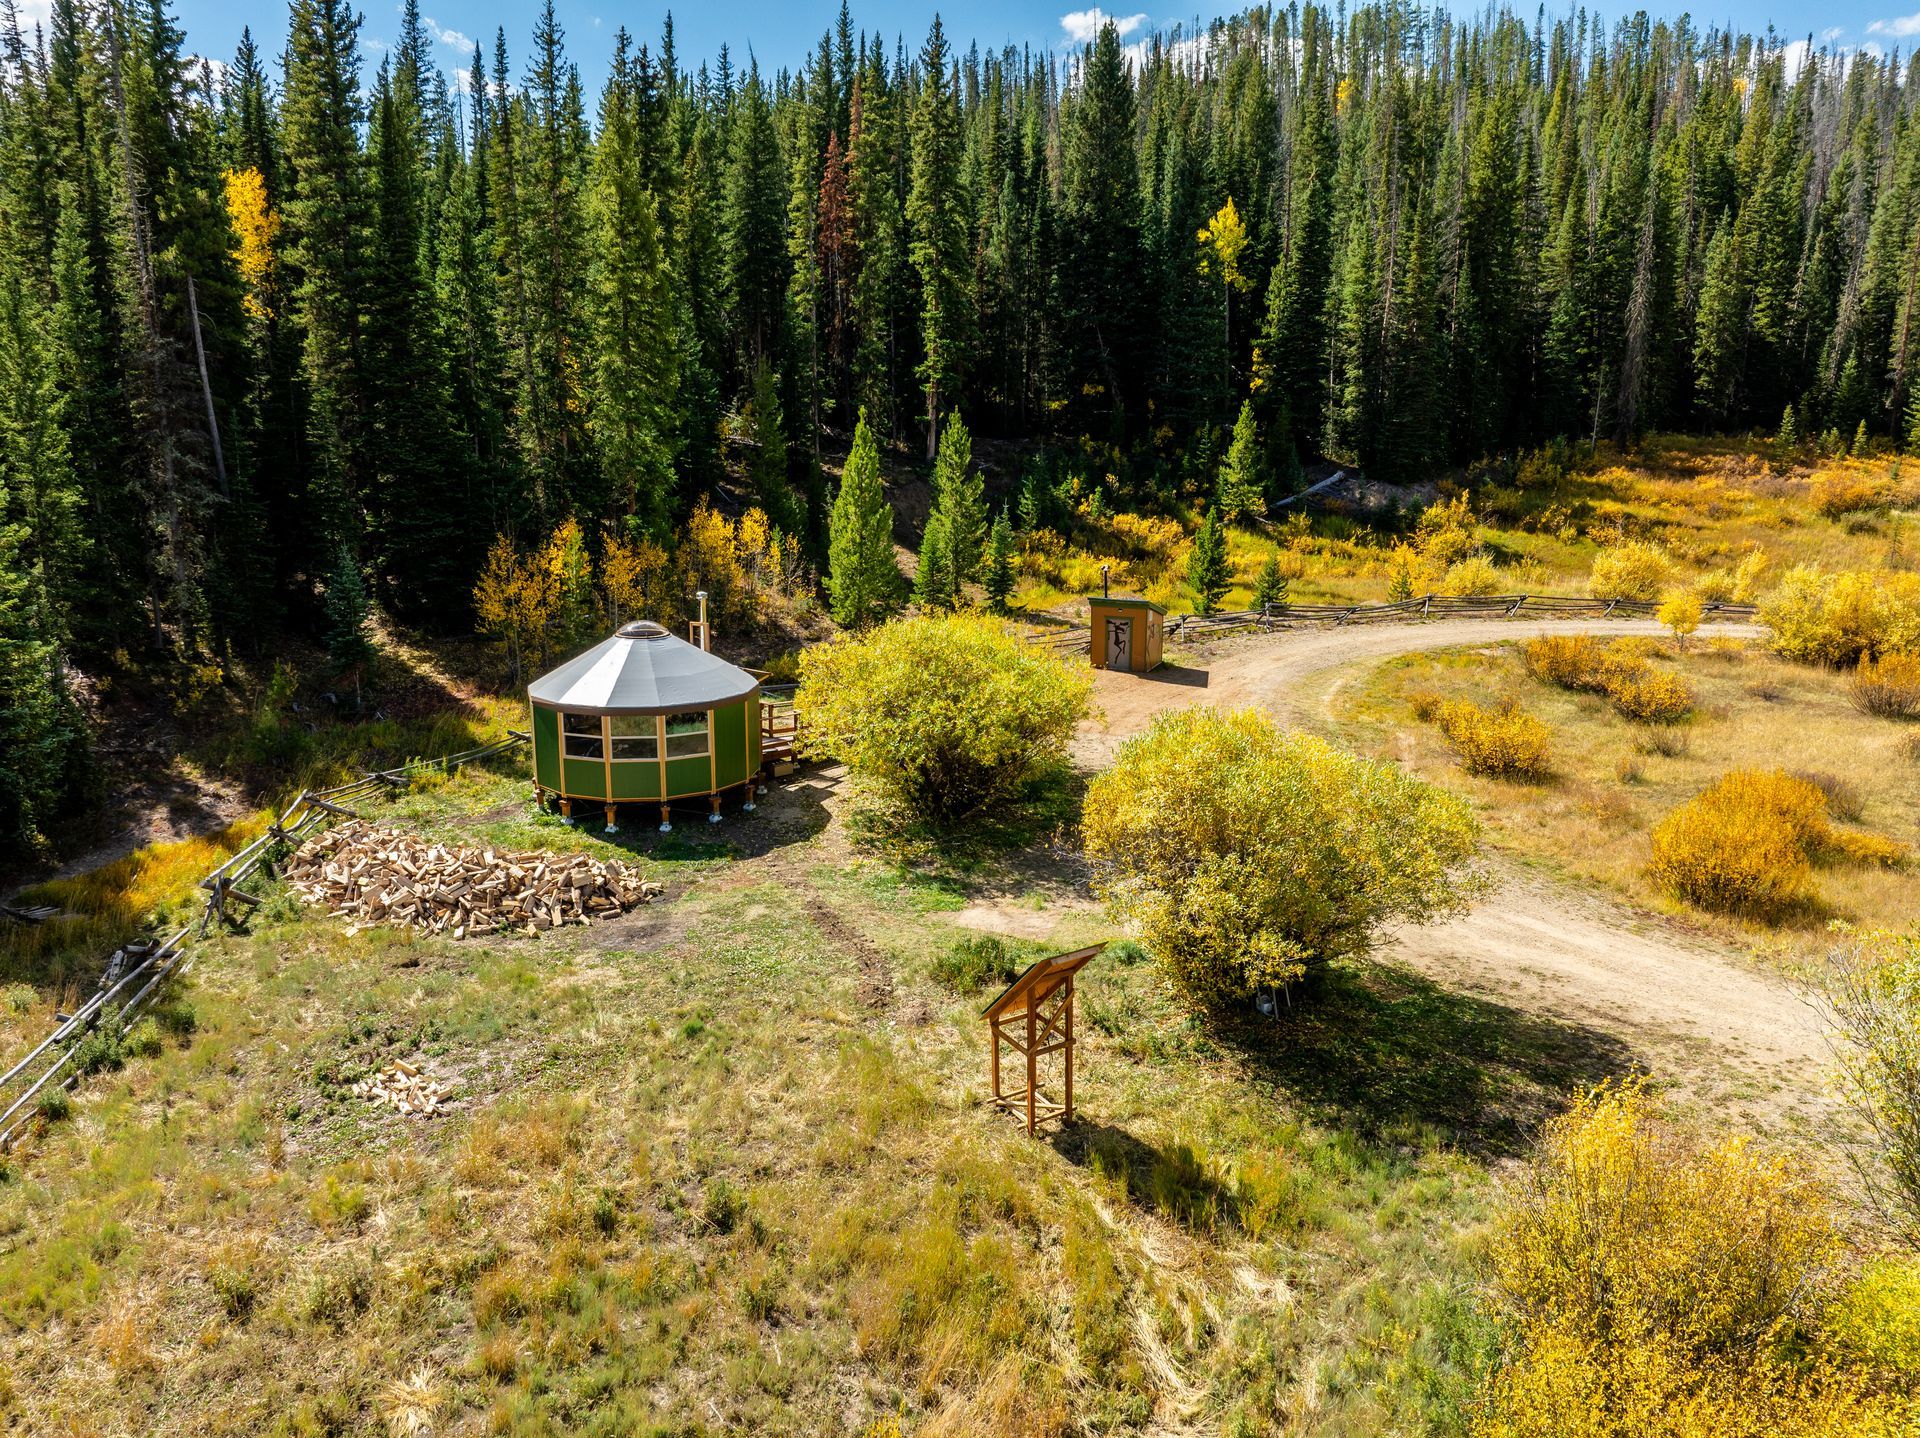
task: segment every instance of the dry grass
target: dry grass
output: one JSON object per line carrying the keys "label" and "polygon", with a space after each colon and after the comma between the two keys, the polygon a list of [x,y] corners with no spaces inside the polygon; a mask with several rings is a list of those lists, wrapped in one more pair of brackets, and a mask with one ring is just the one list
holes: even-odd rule
{"label": "dry grass", "polygon": [[[1514,1040],[1462,1059],[1462,1017],[1449,997],[1336,975],[1311,1028],[1233,1040],[1238,1062],[1170,1005],[1150,964],[1096,966],[1085,975],[1080,1099],[1088,1123],[1060,1144],[1033,1143],[978,1102],[986,1073],[973,1001],[953,998],[932,976],[959,894],[849,858],[836,832],[745,861],[679,836],[644,862],[676,897],[635,920],[536,939],[459,943],[342,930],[272,894],[254,935],[220,938],[198,959],[190,993],[199,1032],[84,1084],[69,1122],[44,1130],[0,1183],[0,1313],[14,1422],[42,1432],[79,1413],[99,1430],[164,1434],[715,1431],[814,1432],[1063,1433],[1180,1425],[1274,1433],[1285,1411],[1334,1436],[1433,1426],[1465,1401],[1472,1320],[1458,1299],[1490,1178],[1462,1149],[1510,1135],[1575,1076],[1510,1073]],[[514,847],[608,848],[592,835],[525,816],[518,782],[472,774],[395,807],[412,824]],[[398,1056],[450,1080],[458,1103],[444,1120],[410,1123],[352,1098],[356,1078]],[[876,1015],[859,1000],[860,961],[794,907],[801,882],[896,962],[894,1008]],[[1334,1102],[1326,1083],[1385,1047],[1420,1080]],[[1485,1060],[1469,1113],[1439,1077]],[[1104,936],[1084,915],[1061,929],[1063,944]]]}
{"label": "dry grass", "polygon": [[[1673,903],[1646,875],[1654,827],[1728,771],[1785,764],[1805,772],[1819,788],[1821,776],[1839,776],[1839,799],[1829,795],[1830,813],[1847,824],[1849,850],[1818,871],[1819,905],[1801,907],[1776,934],[1791,946],[1818,947],[1831,916],[1871,926],[1904,926],[1920,902],[1920,879],[1912,869],[1889,865],[1880,839],[1908,849],[1920,840],[1920,772],[1905,753],[1906,726],[1863,714],[1851,704],[1848,674],[1796,665],[1735,642],[1721,640],[1680,651],[1669,643],[1651,651],[1657,671],[1671,671],[1693,689],[1699,715],[1684,727],[1629,723],[1600,695],[1560,689],[1531,675],[1518,647],[1409,656],[1381,667],[1367,685],[1350,692],[1342,714],[1381,752],[1404,758],[1418,771],[1468,790],[1504,845],[1658,907]],[[1512,700],[1535,711],[1555,733],[1559,784],[1543,790],[1526,790],[1459,775],[1443,742],[1417,716],[1451,700],[1469,697],[1483,704]]]}

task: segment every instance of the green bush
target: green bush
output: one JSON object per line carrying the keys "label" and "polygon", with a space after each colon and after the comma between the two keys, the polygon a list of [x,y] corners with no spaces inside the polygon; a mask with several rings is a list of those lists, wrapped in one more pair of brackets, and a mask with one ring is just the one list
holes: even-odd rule
{"label": "green bush", "polygon": [[1035,947],[992,935],[970,935],[957,940],[935,958],[931,971],[934,980],[957,994],[970,995],[989,987],[1008,983],[1038,955],[1028,951]]}
{"label": "green bush", "polygon": [[837,757],[884,802],[940,829],[956,826],[1015,799],[1044,773],[1064,765],[1067,744],[1088,708],[1092,672],[1027,644],[996,621],[961,614],[907,618],[806,651],[796,709],[809,752]]}
{"label": "green bush", "polygon": [[1477,845],[1478,826],[1466,802],[1388,765],[1352,756],[1312,736],[1283,733],[1259,710],[1229,713],[1200,706],[1162,715],[1089,787],[1083,823],[1086,851],[1096,870],[1096,888],[1119,917],[1134,924],[1179,991],[1201,1007],[1216,1007],[1262,987],[1289,983],[1326,959],[1365,953],[1376,929],[1394,919],[1422,921],[1456,910],[1479,884],[1466,867]]}

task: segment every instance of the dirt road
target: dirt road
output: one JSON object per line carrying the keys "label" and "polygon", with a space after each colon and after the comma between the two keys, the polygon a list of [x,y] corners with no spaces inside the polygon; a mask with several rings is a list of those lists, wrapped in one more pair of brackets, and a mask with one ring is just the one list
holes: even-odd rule
{"label": "dirt road", "polygon": [[[1292,723],[1307,719],[1330,691],[1325,681],[1337,672],[1412,651],[1512,642],[1541,634],[1662,635],[1661,626],[1647,620],[1491,620],[1479,619],[1410,624],[1377,624],[1293,630],[1233,637],[1199,651],[1197,656],[1144,675],[1097,672],[1094,699],[1103,716],[1083,728],[1073,747],[1074,759],[1092,769],[1109,764],[1120,742],[1145,728],[1158,711],[1203,703],[1229,708],[1259,704]],[[1761,632],[1755,625],[1717,624],[1702,630],[1703,636],[1753,637]]]}
{"label": "dirt road", "polygon": [[[1397,931],[1378,952],[1459,990],[1613,1034],[1661,1082],[1708,1106],[1727,1103],[1769,1118],[1814,1119],[1827,1111],[1820,1090],[1825,1051],[1818,1020],[1788,985],[1739,955],[1684,931],[1669,920],[1504,867],[1496,890],[1466,916],[1441,925]],[[1338,688],[1383,659],[1419,650],[1508,642],[1541,633],[1658,634],[1658,627],[1646,621],[1469,621],[1289,631],[1230,639],[1151,676],[1100,673],[1095,697],[1104,715],[1083,728],[1073,752],[1089,768],[1107,764],[1122,741],[1146,727],[1157,712],[1204,702],[1225,707],[1261,705],[1294,724],[1324,722]],[[1753,626],[1719,625],[1711,633],[1751,638]]]}

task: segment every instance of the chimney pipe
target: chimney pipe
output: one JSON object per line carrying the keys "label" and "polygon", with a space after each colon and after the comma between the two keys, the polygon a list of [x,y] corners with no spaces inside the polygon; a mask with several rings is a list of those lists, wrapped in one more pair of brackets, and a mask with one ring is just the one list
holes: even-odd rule
{"label": "chimney pipe", "polygon": [[706,591],[698,591],[700,648],[704,651],[710,651],[710,639],[708,623],[708,597]]}
{"label": "chimney pipe", "polygon": [[1101,564],[1102,588],[1102,597],[1105,598],[1109,596],[1109,565],[1105,563]]}

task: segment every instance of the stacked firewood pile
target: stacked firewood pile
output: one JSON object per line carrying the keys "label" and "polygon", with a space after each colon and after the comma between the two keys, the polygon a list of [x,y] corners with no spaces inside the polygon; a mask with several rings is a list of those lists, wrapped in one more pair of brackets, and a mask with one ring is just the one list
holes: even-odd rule
{"label": "stacked firewood pile", "polygon": [[502,852],[426,842],[412,835],[355,820],[313,837],[292,856],[285,871],[290,888],[303,899],[362,924],[395,923],[457,938],[509,930],[530,933],[614,916],[660,897],[662,885],[641,879],[629,865],[577,855]]}
{"label": "stacked firewood pile", "polygon": [[352,1091],[358,1097],[393,1109],[403,1116],[436,1117],[450,1089],[405,1061],[397,1060],[355,1084]]}

